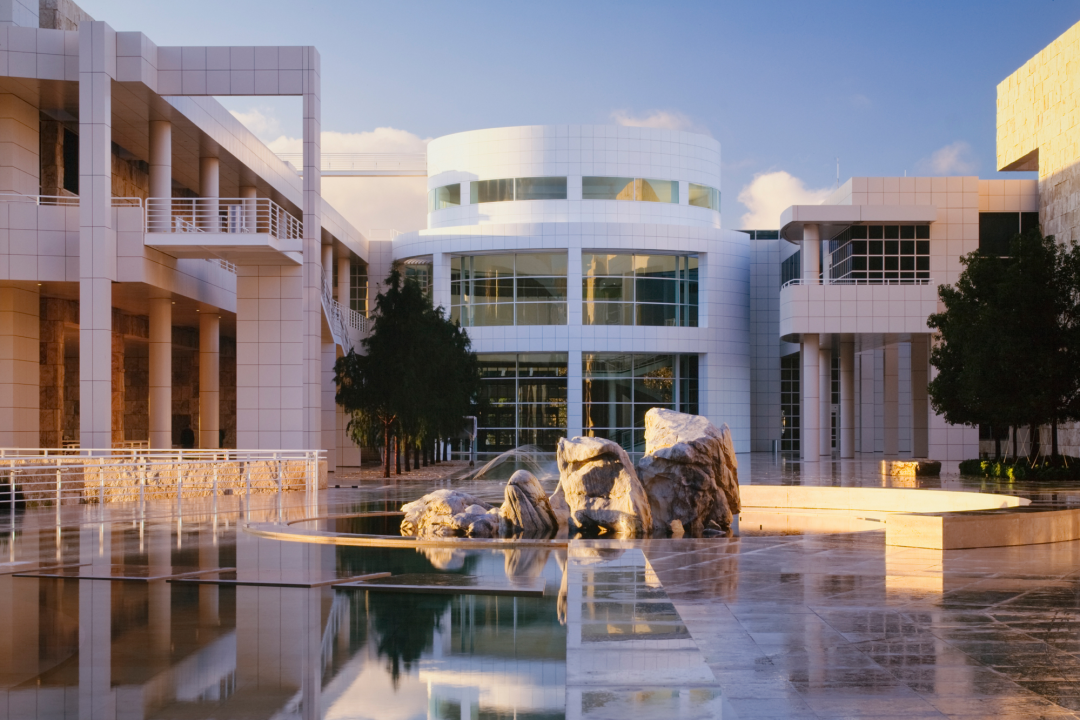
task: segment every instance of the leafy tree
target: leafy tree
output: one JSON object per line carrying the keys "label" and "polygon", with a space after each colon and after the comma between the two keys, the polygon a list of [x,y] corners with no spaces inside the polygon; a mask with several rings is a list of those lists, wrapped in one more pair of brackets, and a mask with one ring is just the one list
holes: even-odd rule
{"label": "leafy tree", "polygon": [[931,353],[931,362],[939,371],[928,387],[933,408],[952,424],[1012,426],[1030,425],[1034,436],[1039,425],[1052,425],[1052,456],[1058,457],[1057,424],[1080,416],[1080,337],[1077,304],[1080,281],[1080,253],[1074,245],[1062,246],[1036,229],[1012,238],[1010,257],[998,257],[975,252],[961,258],[965,268],[955,286],[939,286],[939,295],[945,311],[931,315],[927,324],[940,334]]}
{"label": "leafy tree", "polygon": [[479,369],[468,338],[459,325],[446,319],[442,308],[432,308],[429,299],[416,281],[405,281],[396,269],[388,278],[386,290],[376,297],[374,330],[362,343],[364,355],[351,351],[335,364],[336,400],[352,417],[349,428],[351,436],[362,443],[381,440],[384,448],[384,477],[389,477],[393,437],[397,434],[406,453],[409,441],[417,442],[457,433],[480,387]]}

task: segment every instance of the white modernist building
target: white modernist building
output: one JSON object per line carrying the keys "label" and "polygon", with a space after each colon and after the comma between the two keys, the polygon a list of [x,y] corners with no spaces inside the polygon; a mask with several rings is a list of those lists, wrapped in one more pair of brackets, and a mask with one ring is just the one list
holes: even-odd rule
{"label": "white modernist building", "polygon": [[[358,341],[365,322],[368,241],[322,199],[320,181],[320,59],[315,47],[164,47],[139,32],[118,32],[69,3],[15,3],[0,13],[0,447],[152,447],[337,448],[340,434],[330,371],[335,356]],[[300,170],[278,158],[211,96],[284,95],[302,97],[304,144]],[[330,274],[336,263],[342,283]]]}
{"label": "white modernist building", "polygon": [[976,177],[857,177],[850,180],[819,205],[791,207],[782,214],[779,232],[752,232],[752,322],[754,385],[754,450],[779,449],[797,453],[805,462],[833,456],[851,458],[860,453],[956,461],[979,456],[979,429],[950,425],[933,412],[926,393],[931,376],[929,315],[939,311],[938,285],[955,283],[962,271],[961,256],[976,251],[1007,254],[1010,237],[1039,223],[1039,200],[1036,180],[981,180]]}
{"label": "white modernist building", "polygon": [[749,295],[749,240],[746,234],[722,230],[719,208],[720,146],[713,138],[686,132],[613,126],[559,125],[503,128],[465,132],[436,139],[428,145],[429,229],[397,236],[393,242],[393,262],[430,285],[433,301],[466,327],[482,365],[488,405],[479,418],[479,452],[491,454],[529,443],[551,451],[560,436],[582,434],[615,439],[632,452],[643,452],[644,412],[655,405],[703,414],[731,426],[738,452],[750,450]]}

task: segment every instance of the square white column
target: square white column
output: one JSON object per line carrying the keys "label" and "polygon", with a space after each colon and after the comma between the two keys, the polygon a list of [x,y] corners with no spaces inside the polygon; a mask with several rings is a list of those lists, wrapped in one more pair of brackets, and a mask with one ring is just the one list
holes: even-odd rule
{"label": "square white column", "polygon": [[[316,449],[322,442],[321,423],[322,418],[321,337],[322,310],[321,303],[322,266],[321,249],[321,98],[320,56],[315,47],[303,47],[303,258],[302,281],[302,350],[300,374],[302,381],[301,437],[298,444],[286,447]],[[282,428],[282,440],[293,431]]]}
{"label": "square white column", "polygon": [[802,334],[800,353],[801,367],[800,388],[800,439],[801,457],[804,462],[815,462],[819,461],[820,431],[819,394],[820,380],[819,371],[820,355],[818,334]]}
{"label": "square white column", "polygon": [[83,448],[109,448],[112,443],[112,284],[116,277],[116,233],[112,224],[111,107],[111,83],[116,74],[116,36],[112,28],[100,21],[86,21],[79,25],[79,118],[80,132],[79,155],[80,188],[79,285],[80,313],[80,443]]}
{"label": "square white column", "polygon": [[896,457],[899,451],[899,347],[894,343],[887,346],[884,351],[884,454],[888,457]]}

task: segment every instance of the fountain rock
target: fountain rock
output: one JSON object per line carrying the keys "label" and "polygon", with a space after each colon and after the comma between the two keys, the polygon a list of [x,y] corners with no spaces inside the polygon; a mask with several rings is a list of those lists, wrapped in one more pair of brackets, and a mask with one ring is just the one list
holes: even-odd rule
{"label": "fountain rock", "polygon": [[551,499],[551,506],[559,519],[582,529],[601,528],[621,536],[639,536],[650,530],[653,524],[648,498],[625,451],[615,442],[605,439],[589,437],[578,437],[571,439],[560,439],[557,451],[557,464],[560,476],[559,485]]}
{"label": "fountain rock", "polygon": [[734,513],[740,512],[737,466],[730,430],[726,424],[719,430],[707,418],[653,407],[645,415],[646,453],[638,464],[637,471],[650,503],[654,533],[666,535],[677,521],[691,536],[701,536],[707,527],[729,529]]}
{"label": "fountain rock", "polygon": [[[448,489],[439,489],[401,507],[405,515],[401,525],[401,535],[406,536],[435,537],[468,536],[473,537],[491,537],[498,532],[498,515],[486,520],[493,506],[467,493]],[[494,522],[495,532],[485,535],[468,534],[473,531],[483,532]]]}
{"label": "fountain rock", "polygon": [[536,536],[549,534],[557,529],[559,524],[548,498],[539,480],[528,470],[517,470],[510,478],[504,490],[504,501],[500,511],[502,522],[501,535],[506,536],[521,534]]}

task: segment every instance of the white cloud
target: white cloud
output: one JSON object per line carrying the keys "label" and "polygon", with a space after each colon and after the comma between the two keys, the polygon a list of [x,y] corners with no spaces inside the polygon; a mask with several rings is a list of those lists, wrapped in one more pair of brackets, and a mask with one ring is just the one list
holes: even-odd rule
{"label": "white cloud", "polygon": [[800,205],[819,204],[832,192],[832,188],[818,189],[808,189],[802,180],[783,171],[756,174],[750,183],[739,192],[738,199],[748,210],[741,218],[741,227],[748,229],[778,229],[781,213],[791,205]]}
{"label": "white cloud", "polygon": [[654,110],[641,115],[635,115],[626,110],[616,110],[611,113],[612,120],[617,124],[622,126],[655,128],[693,132],[711,135],[707,127],[697,123],[683,113],[670,110]]}
{"label": "white cloud", "polygon": [[259,138],[270,138],[281,135],[281,125],[271,108],[265,107],[254,107],[247,111],[230,110],[231,114]]}
{"label": "white cloud", "polygon": [[968,175],[977,173],[978,165],[971,147],[966,141],[956,141],[937,150],[928,157],[920,160],[916,163],[916,169],[919,174],[932,175]]}
{"label": "white cloud", "polygon": [[[395,229],[401,231],[424,229],[427,221],[426,206],[427,182],[425,177],[392,178],[366,177],[359,178],[322,176],[322,195],[351,223],[364,233],[372,229]],[[405,130],[388,127],[382,127],[359,133],[323,132],[321,136],[321,149],[324,154],[337,153],[424,153],[430,138],[425,139]],[[302,153],[302,139],[283,136],[267,144],[276,153]]]}
{"label": "white cloud", "polygon": [[[408,131],[387,127],[381,127],[373,130],[357,133],[347,133],[326,131],[321,134],[321,149],[323,153],[423,153],[430,138],[424,139]],[[270,149],[276,153],[302,153],[302,139],[282,135],[267,143]]]}

